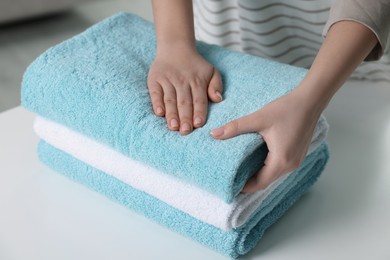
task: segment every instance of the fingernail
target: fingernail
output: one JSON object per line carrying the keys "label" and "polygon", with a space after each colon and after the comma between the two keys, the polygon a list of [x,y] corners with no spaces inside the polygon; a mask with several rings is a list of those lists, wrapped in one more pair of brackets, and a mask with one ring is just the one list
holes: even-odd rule
{"label": "fingernail", "polygon": [[174,128],[178,127],[179,125],[178,126],[178,121],[176,119],[172,119],[171,122],[171,127]]}
{"label": "fingernail", "polygon": [[218,129],[214,129],[211,131],[211,135],[214,137],[218,137],[224,134],[224,129],[222,128],[216,128]]}
{"label": "fingernail", "polygon": [[201,125],[202,121],[200,117],[198,116],[197,116],[194,121],[194,125]]}
{"label": "fingernail", "polygon": [[188,123],[184,123],[181,128],[181,129],[183,132],[187,132],[191,130],[191,128],[189,124]]}
{"label": "fingernail", "polygon": [[222,97],[221,93],[218,91],[215,92],[218,97],[219,97],[219,98],[221,102],[223,98]]}
{"label": "fingernail", "polygon": [[157,110],[157,114],[163,114],[163,109],[160,107],[158,107]]}

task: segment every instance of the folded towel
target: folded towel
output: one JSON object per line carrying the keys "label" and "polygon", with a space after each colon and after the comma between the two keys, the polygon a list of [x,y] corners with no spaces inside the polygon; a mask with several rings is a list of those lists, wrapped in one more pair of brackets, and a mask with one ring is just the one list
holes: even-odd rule
{"label": "folded towel", "polygon": [[[311,174],[311,168],[306,166],[311,163],[310,159],[306,159],[294,173],[280,177],[264,190],[253,193],[241,194],[234,199],[233,203],[229,204],[215,196],[195,186],[180,180],[127,157],[114,150],[68,128],[59,124],[41,117],[37,117],[34,124],[35,131],[40,138],[54,147],[67,153],[79,160],[95,168],[112,176],[136,189],[147,193],[175,208],[184,212],[197,219],[226,231],[241,226],[258,210],[267,206],[261,203],[268,197],[272,198],[274,204],[281,200],[301,179],[305,178],[307,174]],[[327,127],[323,119],[317,126],[309,151],[309,155],[318,148],[325,138],[324,131]]]}
{"label": "folded towel", "polygon": [[231,257],[237,257],[246,253],[256,245],[263,235],[265,230],[277,220],[316,180],[321,173],[328,158],[328,154],[327,145],[324,143],[307,158],[311,158],[311,165],[312,171],[297,183],[294,188],[284,195],[282,200],[275,204],[272,199],[266,198],[264,202],[268,205],[258,212],[247,222],[239,228],[226,232],[200,221],[181,211],[141,191],[137,190],[113,177],[98,170],[53,147],[42,141],[39,145],[38,152],[41,160],[55,170],[64,174],[72,179],[81,183],[134,210],[163,225],[184,235],[188,236],[204,245],[208,246],[221,253]]}
{"label": "folded towel", "polygon": [[247,180],[261,168],[267,153],[267,147],[259,135],[255,133],[242,135],[225,141],[215,140],[210,136],[210,130],[237,118],[255,111],[266,104],[292,90],[304,76],[307,70],[278,63],[199,42],[197,44],[198,51],[221,72],[224,86],[224,102],[210,105],[207,124],[203,127],[195,130],[192,134],[185,136],[167,129],[165,118],[154,116],[146,83],[148,71],[155,57],[155,33],[152,24],[134,15],[124,13],[120,13],[97,24],[79,35],[48,50],[34,61],[27,70],[23,78],[22,105],[28,109],[44,117],[62,124],[106,145],[135,160],[140,161],[175,177],[191,183],[215,195],[230,204],[240,192]]}

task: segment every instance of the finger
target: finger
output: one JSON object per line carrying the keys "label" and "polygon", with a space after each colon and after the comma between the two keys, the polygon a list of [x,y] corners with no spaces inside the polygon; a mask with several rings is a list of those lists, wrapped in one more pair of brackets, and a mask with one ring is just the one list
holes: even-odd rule
{"label": "finger", "polygon": [[148,83],[148,87],[150,95],[154,113],[159,116],[164,116],[165,114],[165,109],[164,102],[163,98],[164,98],[163,90],[159,83],[155,81],[151,81],[149,82]]}
{"label": "finger", "polygon": [[208,90],[208,95],[209,99],[213,102],[221,102],[223,98],[222,97],[223,89],[221,76],[219,72],[214,68],[213,76],[212,77],[209,83]]}
{"label": "finger", "polygon": [[200,84],[196,84],[191,88],[192,92],[193,104],[193,123],[194,127],[199,127],[203,126],[206,120],[207,116],[208,100],[207,95],[204,90],[205,90],[205,86],[203,86]]}
{"label": "finger", "polygon": [[192,131],[193,127],[192,123],[193,121],[193,104],[191,90],[189,85],[187,86],[176,86],[177,103],[177,107],[180,121],[180,133],[184,135],[188,134]]}
{"label": "finger", "polygon": [[257,174],[251,177],[244,187],[242,191],[243,192],[247,193],[248,192],[253,192],[264,189],[280,176],[283,174],[282,170],[280,166],[275,159],[273,161],[272,156],[272,154],[269,153],[266,158],[264,166],[261,169]]}
{"label": "finger", "polygon": [[214,129],[211,131],[211,135],[216,139],[227,139],[244,133],[255,132],[260,132],[261,130],[261,120],[258,115],[257,112],[251,114],[234,120],[219,128]]}
{"label": "finger", "polygon": [[163,82],[165,83],[161,84],[164,94],[163,98],[165,107],[165,114],[168,126],[169,129],[175,131],[179,130],[179,127],[180,123],[177,108],[177,101],[176,92],[174,88],[170,82]]}

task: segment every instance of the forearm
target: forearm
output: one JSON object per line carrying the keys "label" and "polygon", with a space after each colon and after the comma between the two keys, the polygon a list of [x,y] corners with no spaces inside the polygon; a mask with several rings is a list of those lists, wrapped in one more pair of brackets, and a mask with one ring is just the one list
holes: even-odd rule
{"label": "forearm", "polygon": [[153,0],[153,10],[157,41],[157,51],[158,53],[163,51],[175,49],[180,49],[195,50],[195,42],[193,18],[192,1],[190,0]]}
{"label": "forearm", "polygon": [[330,29],[312,65],[305,78],[296,89],[308,104],[311,107],[317,109],[320,113],[325,108],[333,96],[356,68],[366,57],[375,46],[378,41],[374,33],[362,24],[351,21],[341,21],[333,25]]}

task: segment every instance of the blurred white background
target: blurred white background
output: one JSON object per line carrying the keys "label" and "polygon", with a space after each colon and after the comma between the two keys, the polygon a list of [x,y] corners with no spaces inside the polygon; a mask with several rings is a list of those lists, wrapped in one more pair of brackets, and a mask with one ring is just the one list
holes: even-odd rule
{"label": "blurred white background", "polygon": [[20,104],[20,86],[23,73],[28,65],[38,56],[48,48],[79,33],[99,21],[117,12],[126,11],[135,13],[151,21],[152,17],[151,1],[147,0],[63,0],[59,1],[45,0],[0,0],[0,112],[7,110]]}

